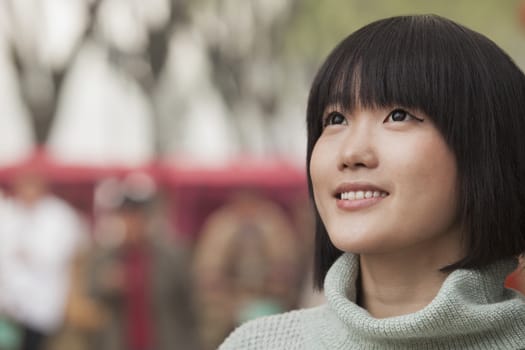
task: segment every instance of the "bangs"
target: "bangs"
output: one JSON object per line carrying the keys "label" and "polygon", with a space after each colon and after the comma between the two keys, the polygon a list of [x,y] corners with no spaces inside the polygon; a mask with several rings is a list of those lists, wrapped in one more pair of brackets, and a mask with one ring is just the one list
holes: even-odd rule
{"label": "bangs", "polygon": [[445,34],[447,27],[436,31],[434,27],[443,25],[432,17],[399,17],[389,21],[379,21],[356,32],[336,47],[320,70],[312,89],[310,99],[315,102],[317,109],[313,114],[320,120],[327,106],[335,106],[352,112],[358,106],[364,108],[380,108],[398,106],[417,110],[431,117],[442,131],[447,128],[444,118],[457,108],[452,101],[465,101],[469,83],[465,73],[468,68],[468,57],[462,57],[464,42],[460,45],[461,40],[454,40],[458,33]]}

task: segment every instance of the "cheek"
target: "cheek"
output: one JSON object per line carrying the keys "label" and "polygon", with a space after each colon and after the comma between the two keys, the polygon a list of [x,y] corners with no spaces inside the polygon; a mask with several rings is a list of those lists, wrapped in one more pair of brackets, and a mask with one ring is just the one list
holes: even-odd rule
{"label": "cheek", "polygon": [[318,182],[318,180],[320,176],[320,171],[322,168],[322,157],[320,156],[322,152],[319,149],[318,143],[316,143],[313,148],[309,164],[309,170],[313,187],[315,189]]}
{"label": "cheek", "polygon": [[333,152],[329,152],[329,151],[326,147],[325,143],[319,140],[315,145],[312,151],[312,155],[310,161],[309,168],[315,200],[318,201],[318,193],[327,185],[328,181],[327,169],[334,168],[330,164],[333,160],[330,158],[333,156]]}
{"label": "cheek", "polygon": [[[419,143],[418,152],[414,153],[412,157],[398,167],[399,171],[396,175],[403,187],[399,188],[404,200],[410,203],[413,218],[426,218],[428,225],[434,227],[439,230],[455,223],[457,214],[457,171],[455,157],[441,138],[434,137],[426,139],[431,141]],[[398,178],[404,175],[404,179]]]}
{"label": "cheek", "polygon": [[454,155],[452,153],[444,142],[443,140],[438,139],[422,145],[419,156],[420,157],[419,161],[422,165],[419,169],[422,182],[428,185],[427,189],[432,191],[435,194],[440,192],[444,192],[444,195],[454,193],[456,192],[457,174],[457,169]]}
{"label": "cheek", "polygon": [[309,167],[310,176],[312,184],[313,199],[318,212],[323,222],[325,222],[327,209],[321,195],[323,193],[323,189],[327,186],[327,180],[326,169],[328,168],[327,159],[330,154],[325,152],[327,151],[321,144],[321,142],[317,142],[312,151],[312,155],[310,160]]}
{"label": "cheek", "polygon": [[457,168],[455,158],[449,150],[444,145],[440,152],[436,152],[436,162],[434,162],[430,168],[428,180],[433,189],[433,194],[436,198],[436,205],[440,206],[436,210],[442,210],[444,217],[442,218],[446,221],[450,221],[455,222],[457,215],[458,189],[458,183]]}
{"label": "cheek", "polygon": [[442,189],[447,189],[455,186],[457,175],[457,169],[454,155],[437,131],[429,133],[425,133],[411,139],[408,139],[403,142],[392,143],[385,147],[385,151],[383,159],[389,162],[389,169],[398,181],[417,190],[432,191]]}

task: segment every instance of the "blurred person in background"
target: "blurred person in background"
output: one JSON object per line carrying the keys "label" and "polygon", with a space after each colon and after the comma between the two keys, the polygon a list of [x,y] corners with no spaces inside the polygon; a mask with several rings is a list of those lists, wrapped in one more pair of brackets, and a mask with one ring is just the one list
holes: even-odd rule
{"label": "blurred person in background", "polygon": [[13,318],[5,311],[5,297],[6,299],[5,291],[4,274],[6,273],[4,265],[4,257],[8,254],[3,250],[8,245],[4,244],[5,233],[3,225],[7,223],[10,216],[9,213],[9,200],[5,195],[3,190],[0,190],[0,349],[4,350],[17,350],[20,348],[21,340],[20,330]]}
{"label": "blurred person in background", "polygon": [[108,316],[104,309],[89,295],[87,279],[88,272],[87,271],[90,255],[92,248],[92,242],[89,242],[84,249],[80,250],[73,260],[70,272],[71,286],[68,297],[65,316],[64,325],[57,334],[52,337],[47,343],[46,349],[51,350],[94,350],[91,346],[90,341],[103,325]]}
{"label": "blurred person in background", "polygon": [[275,204],[251,190],[239,190],[229,201],[210,215],[204,224],[195,247],[194,258],[194,270],[195,291],[197,298],[200,336],[205,345],[205,349],[216,349],[228,333],[238,325],[251,319],[288,310],[296,305],[298,299],[300,284],[299,276],[301,243],[297,238],[293,228],[282,209]]}
{"label": "blurred person in background", "polygon": [[[146,174],[130,174],[123,182],[117,182],[101,187],[97,197],[118,196],[107,215],[100,215],[95,246],[90,258],[88,284],[91,297],[100,305],[107,316],[105,321],[91,339],[92,348],[99,350],[165,350],[182,349],[187,350],[198,349],[198,341],[196,336],[186,252],[176,246],[166,230],[155,223],[155,184]],[[115,192],[108,195],[100,191]],[[121,189],[114,190],[113,185]]]}
{"label": "blurred person in background", "polygon": [[2,277],[2,299],[4,311],[21,327],[22,343],[21,350],[33,350],[42,349],[47,339],[58,332],[64,322],[65,312],[70,286],[70,271],[73,259],[85,238],[85,228],[76,211],[68,203],[52,194],[43,169],[39,166],[37,161],[28,161],[16,175],[12,185],[12,198],[4,214],[1,233],[2,251],[0,263],[0,273]]}

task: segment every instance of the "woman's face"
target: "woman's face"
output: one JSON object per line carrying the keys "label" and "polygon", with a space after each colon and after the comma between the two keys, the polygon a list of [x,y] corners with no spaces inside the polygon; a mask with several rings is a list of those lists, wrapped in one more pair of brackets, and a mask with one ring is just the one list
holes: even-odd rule
{"label": "woman's face", "polygon": [[437,249],[442,252],[446,250],[457,252],[460,246],[460,232],[457,211],[457,170],[454,156],[430,118],[422,113],[401,108],[357,109],[351,112],[328,107],[323,116],[323,130],[313,149],[310,165],[310,172],[316,205],[332,242],[340,250],[363,254],[401,252],[412,249]]}

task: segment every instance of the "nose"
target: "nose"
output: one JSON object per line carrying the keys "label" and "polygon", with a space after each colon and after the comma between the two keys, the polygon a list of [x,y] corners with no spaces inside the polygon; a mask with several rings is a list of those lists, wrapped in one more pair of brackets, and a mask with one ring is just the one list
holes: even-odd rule
{"label": "nose", "polygon": [[363,122],[365,123],[355,123],[352,127],[348,128],[340,145],[339,154],[339,170],[352,169],[352,170],[365,169],[371,169],[376,168],[379,164],[379,159],[374,139],[375,138],[371,123]]}

